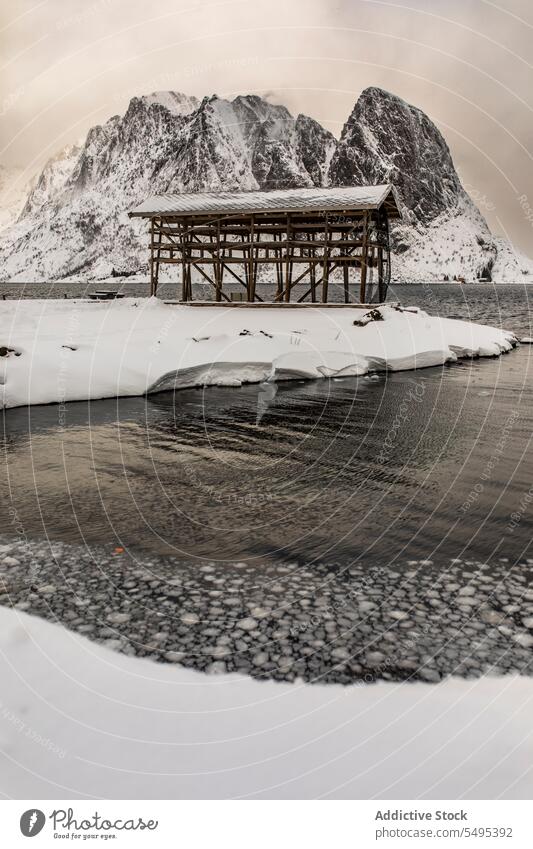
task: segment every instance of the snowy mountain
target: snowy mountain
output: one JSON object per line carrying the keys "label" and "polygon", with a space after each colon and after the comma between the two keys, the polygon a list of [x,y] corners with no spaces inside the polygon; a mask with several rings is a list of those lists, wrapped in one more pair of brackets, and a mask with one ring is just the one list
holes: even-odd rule
{"label": "snowy mountain", "polygon": [[28,192],[28,187],[25,182],[23,174],[20,169],[8,169],[0,165],[0,231],[4,230],[13,224],[22,211]]}
{"label": "snowy mountain", "polygon": [[457,275],[469,280],[489,276],[497,255],[497,247],[483,217],[464,190],[454,167],[449,149],[441,133],[424,113],[394,95],[377,88],[368,88],[361,95],[343,129],[339,145],[330,168],[330,183],[341,185],[392,182],[396,187],[402,203],[403,223],[392,227],[392,238],[395,255],[393,266],[394,278],[401,280],[425,280]]}
{"label": "snowy mountain", "polygon": [[493,238],[483,216],[463,189],[442,135],[424,113],[382,89],[368,88],[361,94],[339,140],[308,116],[293,117],[285,107],[271,104],[257,96],[240,96],[229,102],[214,95],[201,100],[174,92],[158,92],[131,100],[126,113],[90,130],[83,144],[65,149],[46,165],[28,196],[18,221],[0,234],[0,280],[43,280],[69,277],[102,278],[114,274],[147,271],[146,223],[127,218],[127,211],[154,193],[211,190],[242,190],[393,182],[398,190],[405,220],[392,228],[396,280],[441,280],[446,276],[491,277],[513,280],[533,270],[533,262],[518,256],[507,242]]}
{"label": "snowy mountain", "polygon": [[26,198],[22,211],[22,216],[25,217],[35,213],[52,198],[59,195],[70,177],[75,166],[81,149],[81,145],[69,145],[60,151],[48,161],[37,180],[35,180]]}
{"label": "snowy mountain", "polygon": [[68,151],[46,166],[17,223],[5,234],[0,247],[1,279],[28,280],[60,279],[69,276],[98,277],[146,269],[147,260],[145,223],[128,219],[126,212],[151,193],[232,189],[237,190],[308,186],[324,182],[337,140],[310,117],[293,118],[285,107],[271,104],[256,96],[238,97],[231,102],[214,96],[198,100],[166,91],[132,99],[126,113],[91,129],[81,149]]}
{"label": "snowy mountain", "polygon": [[530,274],[533,280],[533,260],[514,247],[508,240],[501,238],[494,238],[494,243],[497,251],[497,255],[495,263],[492,269],[493,278],[499,282],[518,282],[529,279],[526,277]]}

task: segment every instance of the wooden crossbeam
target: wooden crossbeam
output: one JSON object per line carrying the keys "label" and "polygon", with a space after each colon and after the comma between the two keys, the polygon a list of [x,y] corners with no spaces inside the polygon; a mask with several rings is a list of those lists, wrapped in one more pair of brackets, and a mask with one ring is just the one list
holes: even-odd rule
{"label": "wooden crossbeam", "polygon": [[[274,302],[290,303],[292,290],[303,280],[309,279],[309,288],[297,301],[302,302],[310,296],[312,303],[317,301],[317,288],[321,287],[321,302],[328,303],[331,272],[342,267],[343,303],[350,303],[350,268],[360,268],[359,301],[366,302],[369,269],[377,268],[377,294],[380,300],[385,299],[390,276],[390,245],[387,210],[298,213],[274,213],[222,215],[154,216],[150,221],[150,292],[156,295],[160,265],[179,263],[182,269],[182,301],[192,301],[192,268],[214,287],[216,302],[230,300],[223,290],[223,278],[226,273],[246,289],[248,302],[263,301],[257,294],[258,271],[263,264],[275,267],[275,287]],[[235,269],[238,264],[243,269],[244,281]],[[317,264],[322,273],[318,279]],[[297,266],[305,267],[296,273]],[[214,267],[208,274],[208,266]]]}

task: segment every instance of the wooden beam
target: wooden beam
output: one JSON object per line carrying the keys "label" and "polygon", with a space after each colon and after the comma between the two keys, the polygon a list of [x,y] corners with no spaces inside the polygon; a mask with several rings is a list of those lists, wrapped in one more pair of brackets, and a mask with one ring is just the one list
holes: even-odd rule
{"label": "wooden beam", "polygon": [[[186,252],[183,247],[181,256],[182,272],[182,300],[187,301],[188,299],[187,272],[188,265],[187,261]],[[185,231],[184,227],[181,236],[183,245],[185,237],[184,235]]]}
{"label": "wooden beam", "polygon": [[[246,288],[249,302],[257,301],[257,284],[259,267],[263,264],[276,266],[276,301],[291,302],[291,292],[298,283],[309,275],[310,288],[303,298],[311,296],[311,301],[316,302],[318,285],[322,286],[321,299],[324,304],[329,300],[329,280],[333,269],[343,268],[344,304],[350,301],[350,267],[361,267],[360,302],[367,301],[368,269],[376,266],[380,299],[386,291],[390,270],[386,209],[376,211],[348,210],[326,213],[322,211],[299,213],[286,212],[222,215],[153,216],[150,220],[150,287],[152,295],[157,292],[160,263],[180,263],[182,270],[182,300],[192,300],[192,268],[215,287],[214,299],[219,303],[223,298],[223,275],[225,270]],[[242,267],[246,281],[242,281],[230,265]],[[321,265],[322,275],[317,281],[317,263]],[[206,265],[213,265],[213,272],[207,273]],[[297,274],[297,265],[304,265],[304,270]],[[354,248],[361,249],[359,254],[354,253]]]}
{"label": "wooden beam", "polygon": [[[310,287],[311,301],[316,302],[316,264],[310,261],[309,264],[310,277],[311,289]],[[314,232],[309,232],[308,237],[311,242],[314,242],[314,238],[315,236]],[[312,250],[314,256],[315,247],[313,246]]]}
{"label": "wooden beam", "polygon": [[[290,302],[291,288],[292,264],[292,249],[289,243],[286,247],[285,260],[285,301]],[[290,236],[292,228],[290,215],[288,213],[286,222],[287,242],[288,244],[290,241]]]}
{"label": "wooden beam", "polygon": [[154,244],[154,220],[152,217],[151,222],[151,235],[150,258],[150,296],[153,297],[155,293],[155,277],[154,254],[155,249]]}
{"label": "wooden beam", "polygon": [[215,281],[216,287],[215,298],[218,303],[222,300],[222,271],[220,251],[220,218],[217,221],[217,249],[215,269]]}
{"label": "wooden beam", "polygon": [[368,237],[368,213],[365,211],[363,225],[363,241],[361,257],[360,291],[360,303],[366,303],[366,289],[367,269],[368,249],[367,251]]}
{"label": "wooden beam", "polygon": [[344,303],[349,303],[349,268],[347,264],[344,264],[343,269],[343,277],[344,299]]}
{"label": "wooden beam", "polygon": [[252,214],[250,219],[249,242],[250,245],[248,259],[248,301],[255,301],[255,275],[256,267],[254,264],[254,249],[253,245],[254,241],[254,218]]}
{"label": "wooden beam", "polygon": [[[231,275],[247,290],[247,283],[240,278],[233,270],[229,265],[226,265],[227,260],[225,260],[223,266],[228,272]],[[256,294],[256,300],[261,302],[264,300],[260,296]]]}
{"label": "wooden beam", "polygon": [[[283,271],[281,259],[281,249],[276,247],[275,252],[276,274],[276,280],[277,284],[275,301],[281,301],[283,296]],[[281,233],[278,241],[281,244]]]}
{"label": "wooden beam", "polygon": [[324,248],[323,270],[322,283],[322,303],[328,303],[328,292],[330,264],[330,250],[328,242],[328,216],[326,212],[324,225],[325,229],[324,231],[326,244]]}
{"label": "wooden beam", "polygon": [[[216,288],[216,282],[205,273],[203,269],[194,263],[191,263],[192,267],[194,267],[210,284]],[[224,299],[228,301],[230,300],[226,294],[221,291],[221,295]],[[192,289],[190,290],[190,297],[186,300],[192,300]]]}

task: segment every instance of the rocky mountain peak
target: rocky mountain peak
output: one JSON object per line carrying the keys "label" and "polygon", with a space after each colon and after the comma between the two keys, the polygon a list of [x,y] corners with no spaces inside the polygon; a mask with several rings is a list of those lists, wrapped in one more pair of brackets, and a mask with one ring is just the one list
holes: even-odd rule
{"label": "rocky mountain peak", "polygon": [[392,182],[397,189],[408,219],[426,224],[442,212],[467,199],[455,169],[449,149],[441,133],[425,113],[395,95],[376,87],[370,87],[363,91],[343,129],[339,146],[330,167],[330,180],[332,184],[348,185],[366,182],[371,183]]}
{"label": "rocky mountain peak", "polygon": [[162,107],[166,109],[174,115],[189,115],[198,108],[199,102],[196,97],[173,91],[158,91],[141,97],[140,100],[145,107],[149,107],[153,105]]}
{"label": "rocky mountain peak", "polygon": [[300,115],[295,119],[286,108],[253,94],[237,96],[231,101],[213,94],[200,100],[177,92],[157,92],[132,98],[124,115],[117,115],[90,130],[82,146],[69,148],[47,163],[33,188],[17,223],[4,229],[0,243],[0,279],[49,280],[77,274],[89,279],[102,274],[145,271],[147,262],[145,223],[128,219],[126,211],[150,195],[168,192],[268,189],[322,185],[358,185],[392,182],[398,190],[404,215],[403,222],[392,225],[395,275],[404,280],[442,279],[455,274],[470,278],[491,275],[491,269],[505,267],[506,280],[523,273],[523,261],[520,268],[493,239],[485,221],[460,184],[447,144],[438,129],[422,111],[378,87],[364,89],[345,125],[339,141],[311,117]]}

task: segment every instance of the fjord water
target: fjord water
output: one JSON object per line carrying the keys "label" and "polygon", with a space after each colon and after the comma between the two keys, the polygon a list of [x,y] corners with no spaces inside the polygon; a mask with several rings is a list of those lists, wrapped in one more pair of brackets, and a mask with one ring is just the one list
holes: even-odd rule
{"label": "fjord water", "polygon": [[[391,564],[412,559],[469,558],[527,558],[533,511],[531,440],[533,417],[530,346],[526,345],[501,358],[465,361],[446,367],[368,377],[167,392],[145,398],[108,400],[7,410],[3,427],[4,469],[0,485],[0,520],[7,534],[19,526],[27,537],[120,547],[188,560],[246,561],[260,569],[266,561]],[[521,336],[531,335],[528,286],[398,286],[390,298],[427,309],[431,313],[465,318],[511,329]]]}

